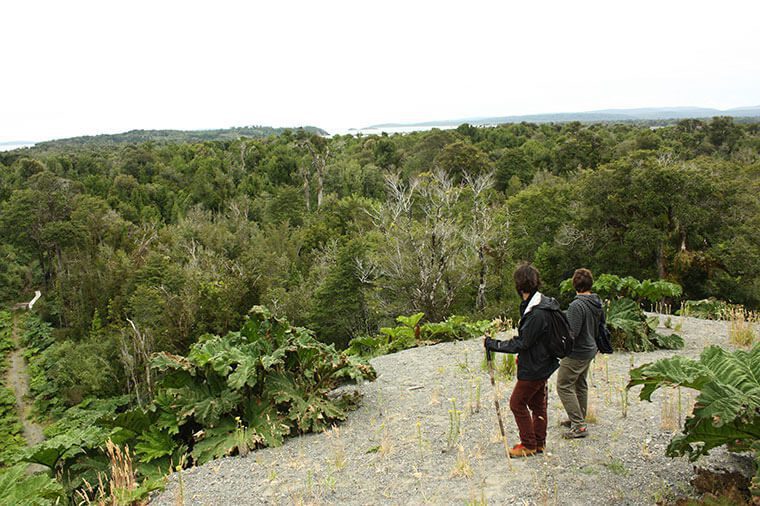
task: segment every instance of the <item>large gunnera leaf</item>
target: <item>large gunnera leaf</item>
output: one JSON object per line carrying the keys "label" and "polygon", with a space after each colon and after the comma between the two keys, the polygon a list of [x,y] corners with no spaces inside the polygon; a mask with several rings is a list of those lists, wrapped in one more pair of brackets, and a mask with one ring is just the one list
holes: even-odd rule
{"label": "large gunnera leaf", "polygon": [[7,505],[44,506],[55,504],[64,497],[63,487],[54,479],[44,474],[38,474],[28,475],[26,471],[27,465],[20,464],[6,469],[0,469],[0,505]]}
{"label": "large gunnera leaf", "polygon": [[693,413],[686,419],[682,435],[675,437],[668,446],[668,454],[674,456],[687,454],[692,461],[715,447],[725,445],[730,449],[747,450],[760,439],[760,343],[750,351],[738,350],[730,352],[716,346],[707,347],[702,353],[699,361],[677,356],[641,366],[632,370],[628,389],[638,384],[643,386],[640,396],[642,400],[651,400],[651,394],[661,386],[681,386],[695,389],[699,391]]}

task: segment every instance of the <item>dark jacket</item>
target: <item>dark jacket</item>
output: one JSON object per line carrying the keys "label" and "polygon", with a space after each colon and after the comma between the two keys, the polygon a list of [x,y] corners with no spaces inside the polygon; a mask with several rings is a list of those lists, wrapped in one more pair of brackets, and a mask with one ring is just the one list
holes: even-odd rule
{"label": "dark jacket", "polygon": [[596,294],[588,295],[577,295],[570,304],[566,313],[570,327],[571,332],[574,337],[574,341],[573,350],[568,357],[579,360],[587,360],[593,358],[596,354],[597,350],[596,337],[603,312],[602,302]]}
{"label": "dark jacket", "polygon": [[549,354],[544,343],[549,338],[550,318],[545,309],[559,309],[559,304],[555,299],[545,296],[536,291],[529,299],[521,304],[520,309],[521,318],[519,323],[518,336],[506,341],[493,340],[487,337],[485,345],[487,349],[497,352],[518,354],[517,367],[517,376],[519,380],[533,381],[547,379],[559,366],[558,359]]}

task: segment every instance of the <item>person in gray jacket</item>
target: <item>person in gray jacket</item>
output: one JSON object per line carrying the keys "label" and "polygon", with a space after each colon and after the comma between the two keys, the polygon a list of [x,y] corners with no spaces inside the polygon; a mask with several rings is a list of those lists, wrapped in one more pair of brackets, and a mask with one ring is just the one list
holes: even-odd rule
{"label": "person in gray jacket", "polygon": [[570,429],[562,435],[566,438],[579,438],[586,437],[588,433],[585,420],[587,409],[588,388],[586,376],[591,363],[597,352],[596,336],[603,311],[602,303],[598,296],[591,292],[593,277],[591,271],[581,267],[574,272],[572,280],[576,296],[570,304],[566,313],[574,340],[573,351],[560,361],[557,382],[557,392],[569,419],[561,423]]}

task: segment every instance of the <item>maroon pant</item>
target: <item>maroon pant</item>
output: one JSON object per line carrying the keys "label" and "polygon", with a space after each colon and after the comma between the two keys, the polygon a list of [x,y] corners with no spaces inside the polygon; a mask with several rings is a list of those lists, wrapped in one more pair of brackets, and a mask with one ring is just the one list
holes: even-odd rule
{"label": "maroon pant", "polygon": [[510,407],[513,413],[519,432],[521,442],[527,449],[535,449],[545,446],[547,427],[547,379],[535,381],[518,380],[510,397]]}

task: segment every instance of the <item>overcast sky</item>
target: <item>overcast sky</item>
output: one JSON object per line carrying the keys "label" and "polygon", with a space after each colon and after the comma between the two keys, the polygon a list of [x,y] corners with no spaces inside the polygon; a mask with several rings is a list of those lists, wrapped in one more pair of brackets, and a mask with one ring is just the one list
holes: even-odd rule
{"label": "overcast sky", "polygon": [[760,104],[760,2],[725,0],[717,2],[657,0],[618,1],[417,1],[413,0],[289,1],[154,1],[130,0],[69,1],[2,0],[0,12],[0,141],[38,140],[140,129],[199,129],[251,125],[286,126],[313,125],[332,130],[382,123],[635,107],[688,106],[727,108]]}

